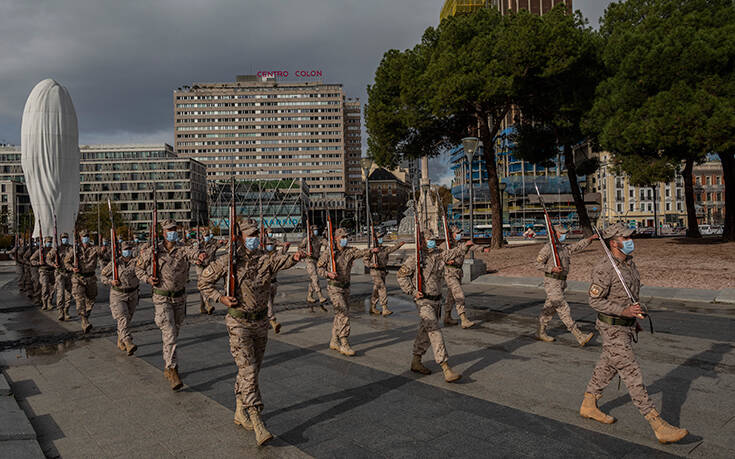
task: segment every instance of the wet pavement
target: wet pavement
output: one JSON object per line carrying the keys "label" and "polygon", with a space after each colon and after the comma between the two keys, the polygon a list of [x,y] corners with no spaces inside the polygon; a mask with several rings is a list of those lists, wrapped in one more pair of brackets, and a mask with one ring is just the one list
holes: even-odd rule
{"label": "wet pavement", "polygon": [[[233,425],[235,366],[230,355],[221,307],[215,316],[198,315],[198,294],[188,296],[188,315],[179,340],[180,373],[186,385],[182,392],[172,393],[162,375],[161,343],[149,298],[142,300],[132,324],[138,349],[135,358],[116,350],[113,323],[102,289],[92,316],[93,334],[82,337],[75,312],[73,322],[56,322],[56,314],[27,307],[8,282],[0,292],[0,334],[0,362],[13,385],[16,396],[36,431],[45,454],[50,457],[150,457],[181,456],[198,457],[267,456],[363,457],[612,456],[664,456],[735,457],[735,312],[725,308],[662,301],[651,305],[657,334],[641,333],[636,350],[651,397],[666,419],[690,429],[690,435],[679,445],[659,446],[645,421],[632,406],[624,386],[618,391],[616,378],[599,404],[619,420],[609,427],[579,418],[577,412],[584,389],[601,350],[597,337],[585,349],[574,345],[573,337],[555,319],[550,334],[558,339],[549,345],[532,339],[537,315],[544,301],[535,290],[465,285],[472,319],[481,322],[471,331],[453,327],[443,329],[452,366],[464,374],[459,384],[445,384],[429,350],[423,361],[434,373],[423,377],[407,371],[417,322],[414,304],[398,290],[393,273],[389,276],[390,318],[367,315],[368,275],[352,278],[352,345],[359,355],[349,359],[327,349],[333,315],[304,309],[304,271],[296,269],[282,273],[276,311],[284,329],[280,335],[271,334],[260,379],[265,421],[278,439],[265,448],[254,449],[252,434]],[[569,295],[573,315],[585,330],[592,330],[594,315],[582,295]]]}

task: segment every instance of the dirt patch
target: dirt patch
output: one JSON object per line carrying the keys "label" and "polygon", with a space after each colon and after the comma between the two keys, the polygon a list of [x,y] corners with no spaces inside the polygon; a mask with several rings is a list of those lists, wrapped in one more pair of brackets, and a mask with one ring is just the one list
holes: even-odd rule
{"label": "dirt patch", "polygon": [[[718,239],[706,238],[701,240],[680,238],[667,238],[663,239],[636,239],[635,262],[641,274],[642,283],[648,286],[707,289],[735,288],[735,243],[722,243]],[[534,265],[535,258],[541,248],[541,243],[532,245],[514,246],[478,255],[487,265],[488,272],[501,276],[514,277],[540,277],[544,276]],[[589,281],[592,268],[600,262],[605,255],[599,241],[594,241],[586,250],[573,256],[569,276],[569,280]]]}

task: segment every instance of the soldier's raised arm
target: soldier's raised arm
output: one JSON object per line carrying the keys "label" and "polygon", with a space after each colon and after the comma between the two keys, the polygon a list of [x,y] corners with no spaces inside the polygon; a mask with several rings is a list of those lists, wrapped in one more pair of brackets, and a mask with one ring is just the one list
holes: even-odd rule
{"label": "soldier's raised arm", "polygon": [[551,252],[549,244],[545,243],[539,252],[537,256],[535,261],[535,265],[537,269],[545,272],[547,263],[549,259]]}
{"label": "soldier's raised arm", "polygon": [[398,250],[404,245],[405,245],[405,241],[402,241],[397,243],[392,246],[388,247],[386,247],[386,254],[388,255]]}
{"label": "soldier's raised arm", "polygon": [[576,243],[570,246],[569,249],[570,254],[573,254],[579,252],[583,250],[589,246],[593,239],[593,237],[587,237],[589,238],[584,238]]}
{"label": "soldier's raised arm", "polygon": [[317,263],[317,271],[320,277],[327,278],[328,269],[329,265],[330,251],[327,249],[321,253],[319,259]]}
{"label": "soldier's raised arm", "polygon": [[108,264],[104,266],[100,273],[100,281],[105,285],[111,285],[112,280],[111,276],[113,272],[113,262],[109,262]]}
{"label": "soldier's raised arm", "polygon": [[413,297],[417,294],[414,282],[416,266],[416,260],[415,255],[411,255],[402,265],[397,274],[398,283],[403,292]]}
{"label": "soldier's raised arm", "polygon": [[136,275],[140,281],[144,283],[148,283],[150,277],[149,272],[149,267],[151,263],[151,251],[147,250],[141,252],[138,256],[136,263],[136,270],[135,268]]}
{"label": "soldier's raised arm", "polygon": [[464,257],[467,253],[471,246],[466,244],[462,244],[449,250],[441,250],[441,259],[443,263],[445,263],[450,260],[456,257],[460,256]]}
{"label": "soldier's raised arm", "polygon": [[221,278],[227,273],[229,258],[228,254],[226,254],[221,256],[209,264],[202,272],[197,284],[198,288],[203,296],[204,296],[212,303],[217,303],[223,295],[217,288],[216,283]]}
{"label": "soldier's raised arm", "polygon": [[620,316],[625,308],[624,306],[619,306],[612,303],[608,298],[611,289],[613,276],[612,272],[612,268],[606,259],[605,263],[599,265],[594,269],[591,280],[591,284],[589,290],[589,300],[590,306],[599,312],[611,315]]}
{"label": "soldier's raised arm", "polygon": [[298,263],[299,259],[296,254],[283,253],[281,254],[275,253],[270,255],[268,261],[271,271],[273,275],[277,274],[279,271],[291,268]]}

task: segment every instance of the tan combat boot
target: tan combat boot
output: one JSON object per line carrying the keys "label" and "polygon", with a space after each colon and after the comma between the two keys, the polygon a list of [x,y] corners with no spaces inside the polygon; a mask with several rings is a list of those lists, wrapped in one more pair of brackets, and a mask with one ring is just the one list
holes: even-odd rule
{"label": "tan combat boot", "polygon": [[326,298],[321,298],[319,302],[319,305],[323,312],[328,312],[328,310],[324,304],[328,301]]}
{"label": "tan combat boot", "polygon": [[446,382],[451,383],[456,381],[460,379],[462,374],[454,373],[453,370],[449,367],[448,362],[443,362],[441,366],[444,376]]}
{"label": "tan combat boot", "polygon": [[60,307],[59,308],[59,312],[57,316],[57,320],[60,321],[65,321],[66,317],[65,316],[64,309]]}
{"label": "tan combat boot", "polygon": [[372,315],[380,315],[380,313],[377,309],[375,303],[372,303],[371,301],[369,313]]}
{"label": "tan combat boot", "polygon": [[134,355],[134,354],[137,349],[137,345],[134,344],[131,339],[126,339],[123,343],[128,356],[130,356]]}
{"label": "tan combat boot", "polygon": [[581,332],[577,326],[576,325],[571,329],[572,333],[577,340],[580,346],[581,347],[585,346],[591,339],[595,333],[591,332],[589,334],[585,334]]}
{"label": "tan combat boot", "polygon": [[207,314],[207,311],[204,305],[205,304],[200,304],[200,314],[205,315],[203,314]]}
{"label": "tan combat boot", "polygon": [[598,395],[585,392],[583,402],[580,408],[580,415],[584,418],[592,419],[604,424],[611,424],[615,422],[615,418],[606,414],[600,410],[597,406]]}
{"label": "tan combat boot", "polygon": [[382,305],[382,315],[383,317],[391,315],[393,312],[388,309],[387,305]]}
{"label": "tan combat boot", "polygon": [[341,339],[340,337],[340,343],[339,352],[344,355],[347,356],[353,356],[355,355],[355,351],[351,348],[347,338],[346,337],[342,337]]}
{"label": "tan combat boot", "polygon": [[332,350],[338,351],[340,350],[339,343],[338,339],[336,335],[333,330],[331,339],[329,344],[329,348]]}
{"label": "tan combat boot", "polygon": [[169,379],[172,390],[177,391],[183,387],[183,383],[180,378],[176,367],[169,369],[167,369],[168,373],[167,379]]}
{"label": "tan combat boot", "polygon": [[117,348],[121,351],[126,351],[126,348],[122,341],[120,337],[118,337],[117,340]]}
{"label": "tan combat boot", "polygon": [[267,430],[260,416],[259,409],[252,407],[248,409],[248,414],[252,423],[253,428],[255,432],[256,442],[260,446],[273,438],[272,434]]}
{"label": "tan combat boot", "polygon": [[449,326],[453,326],[458,325],[458,321],[452,318],[451,313],[451,308],[447,308],[445,312],[443,321],[444,325]]}
{"label": "tan combat boot", "polygon": [[274,319],[269,321],[271,326],[276,334],[279,334],[281,329],[281,324],[277,322],[278,321]]}
{"label": "tan combat boot", "polygon": [[71,319],[71,318],[68,312],[68,307],[65,307],[64,310],[64,320],[67,321]]}
{"label": "tan combat boot", "polygon": [[652,428],[658,441],[663,444],[678,442],[688,435],[688,431],[685,429],[674,427],[661,418],[659,413],[654,409],[644,417],[648,421]]}
{"label": "tan combat boot", "polygon": [[547,342],[552,342],[556,340],[552,337],[547,335],[545,329],[546,331],[546,326],[543,324],[539,323],[537,334],[537,338],[542,341]]}
{"label": "tan combat boot", "polygon": [[81,321],[82,329],[84,334],[88,333],[91,329],[92,325],[85,316],[81,316]]}
{"label": "tan combat boot", "polygon": [[462,313],[461,315],[460,313],[461,324],[461,328],[466,329],[473,327],[476,324],[470,320],[466,318],[466,313]]}
{"label": "tan combat boot", "polygon": [[424,366],[422,362],[422,356],[413,354],[413,357],[410,369],[411,371],[426,375],[431,374],[431,370]]}
{"label": "tan combat boot", "polygon": [[241,400],[238,397],[236,400],[236,408],[234,418],[234,423],[240,426],[249,431],[253,431],[253,426],[245,411],[244,407]]}

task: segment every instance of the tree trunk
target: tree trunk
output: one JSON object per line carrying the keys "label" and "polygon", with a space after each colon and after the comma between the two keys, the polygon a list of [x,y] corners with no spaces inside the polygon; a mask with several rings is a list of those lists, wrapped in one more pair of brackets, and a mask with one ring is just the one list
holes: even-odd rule
{"label": "tree trunk", "polygon": [[687,228],[686,237],[701,238],[701,237],[698,227],[694,197],[693,176],[693,169],[694,161],[691,159],[687,159],[683,173],[685,185],[685,197],[687,212]]}
{"label": "tree trunk", "polygon": [[572,146],[565,146],[565,163],[570,184],[571,190],[579,220],[579,223],[585,237],[591,236],[593,232],[591,226],[590,219],[587,212],[583,195],[579,187],[574,160],[574,156]]}
{"label": "tree trunk", "polygon": [[725,188],[725,207],[723,239],[726,241],[735,241],[735,152],[730,152],[726,153],[719,153],[721,160],[721,164],[723,171],[723,177]]}
{"label": "tree trunk", "polygon": [[497,171],[496,156],[494,148],[494,139],[497,133],[497,127],[489,127],[487,114],[478,114],[479,136],[483,143],[483,156],[488,174],[488,183],[491,207],[492,209],[492,233],[491,248],[496,249],[502,248],[503,234],[502,209],[498,175]]}

